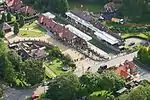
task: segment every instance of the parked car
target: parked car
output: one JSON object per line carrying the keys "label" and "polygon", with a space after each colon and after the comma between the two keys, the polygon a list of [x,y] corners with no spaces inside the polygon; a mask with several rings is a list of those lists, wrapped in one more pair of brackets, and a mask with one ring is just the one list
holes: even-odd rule
{"label": "parked car", "polygon": [[103,70],[107,69],[108,66],[107,65],[103,65],[99,67]]}
{"label": "parked car", "polygon": [[135,42],[131,42],[128,46],[132,46],[135,45]]}

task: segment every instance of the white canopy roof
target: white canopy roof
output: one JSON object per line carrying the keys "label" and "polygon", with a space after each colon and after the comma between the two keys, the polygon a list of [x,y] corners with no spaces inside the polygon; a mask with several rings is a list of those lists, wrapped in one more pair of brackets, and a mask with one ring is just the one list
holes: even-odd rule
{"label": "white canopy roof", "polygon": [[106,32],[100,31],[93,33],[100,39],[104,40],[112,45],[113,45],[119,42],[118,40],[110,35],[109,36]]}
{"label": "white canopy roof", "polygon": [[93,25],[86,21],[82,19],[70,12],[66,12],[66,15],[71,18],[75,20],[77,22],[89,28],[94,31],[96,32],[94,34],[98,36],[96,37],[98,37],[103,40],[104,40],[112,45],[113,45],[119,42],[118,39],[117,39],[109,34],[103,31],[102,31],[95,27]]}
{"label": "white canopy roof", "polygon": [[66,25],[65,27],[67,28],[73,33],[86,41],[88,41],[92,39],[93,38],[89,36],[76,28],[74,26],[70,25]]}
{"label": "white canopy roof", "polygon": [[44,13],[42,14],[50,19],[56,18],[55,17],[55,15],[49,12],[45,12],[47,13]]}

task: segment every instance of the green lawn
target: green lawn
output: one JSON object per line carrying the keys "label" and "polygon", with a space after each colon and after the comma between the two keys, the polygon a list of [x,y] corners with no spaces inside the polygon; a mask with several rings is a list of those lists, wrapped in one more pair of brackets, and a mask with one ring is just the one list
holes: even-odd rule
{"label": "green lawn", "polygon": [[59,60],[61,59],[54,59],[56,60],[52,61],[52,63],[46,63],[46,67],[47,65],[50,69],[52,71],[57,75],[61,75],[67,73],[71,71],[71,69],[67,71],[63,71],[62,69],[63,65],[62,66],[62,61]]}
{"label": "green lawn", "polygon": [[20,33],[19,31],[20,35],[19,33],[20,36],[29,37],[37,37],[44,36],[46,32],[47,31],[40,26],[41,25],[36,24],[36,22],[34,22],[30,24],[29,23],[25,24],[21,29],[20,27]]}
{"label": "green lawn", "polygon": [[[87,10],[91,12],[100,12],[101,8],[102,10],[103,5],[98,3],[99,4],[95,3],[89,3],[83,2],[85,3],[75,2],[69,2],[70,7],[72,10],[78,8],[76,9]],[[82,9],[81,6],[81,5],[83,5]]]}
{"label": "green lawn", "polygon": [[[89,96],[89,100],[106,100],[106,91],[98,91],[94,92]],[[102,96],[97,96],[100,94]]]}
{"label": "green lawn", "polygon": [[54,76],[46,70],[45,69],[45,73],[48,78],[53,78]]}
{"label": "green lawn", "polygon": [[124,35],[123,33],[121,37],[123,38],[127,38],[132,36],[136,36],[146,39],[148,39],[148,36],[144,33],[124,33]]}

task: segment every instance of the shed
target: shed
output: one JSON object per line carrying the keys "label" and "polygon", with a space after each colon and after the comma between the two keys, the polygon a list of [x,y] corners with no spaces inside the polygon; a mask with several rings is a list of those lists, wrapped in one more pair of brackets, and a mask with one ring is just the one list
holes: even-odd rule
{"label": "shed", "polygon": [[6,33],[13,31],[11,30],[11,26],[9,24],[5,23],[1,24],[0,25],[0,29],[4,31]]}

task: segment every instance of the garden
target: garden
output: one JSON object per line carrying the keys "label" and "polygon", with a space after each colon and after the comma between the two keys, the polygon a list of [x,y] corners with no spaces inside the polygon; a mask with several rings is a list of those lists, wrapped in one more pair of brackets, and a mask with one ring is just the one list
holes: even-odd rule
{"label": "garden", "polygon": [[121,37],[125,39],[128,38],[133,37],[137,37],[142,39],[146,39],[146,41],[149,37],[149,35],[150,27],[148,26],[132,26],[125,24],[122,25],[117,23],[107,22],[106,21],[106,25],[112,30],[113,30],[118,33],[121,33]]}
{"label": "garden", "polygon": [[44,36],[47,31],[43,28],[42,29],[42,25],[41,27],[36,21],[32,21],[34,22],[27,23],[21,28],[19,30],[19,36],[30,37],[37,37]]}

